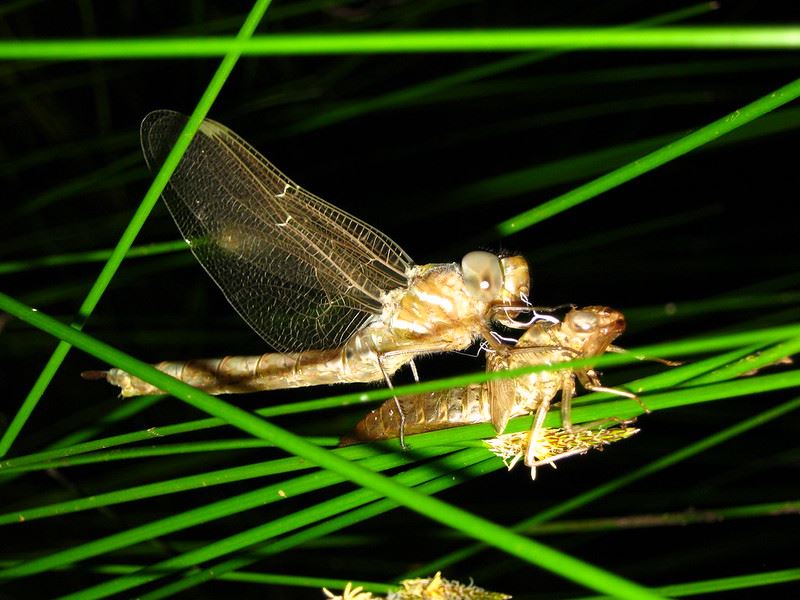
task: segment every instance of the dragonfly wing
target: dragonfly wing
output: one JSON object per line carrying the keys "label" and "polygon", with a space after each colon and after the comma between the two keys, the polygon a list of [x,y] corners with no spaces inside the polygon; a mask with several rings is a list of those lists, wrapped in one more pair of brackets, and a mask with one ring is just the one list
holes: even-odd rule
{"label": "dragonfly wing", "polygon": [[[385,234],[297,186],[238,135],[214,121],[204,121],[165,189],[162,196],[189,248],[245,321],[275,349],[283,352],[340,345],[374,315],[381,313],[384,292],[408,285],[408,273],[414,264],[405,252]],[[152,171],[160,168],[188,119],[173,111],[156,111],[146,116],[141,127],[141,140],[146,160]]]}
{"label": "dragonfly wing", "polygon": [[[514,379],[506,379],[489,380],[488,387],[491,419],[497,433],[501,434],[505,429],[509,420],[512,416],[515,408],[515,396],[516,388]],[[509,353],[494,353],[487,356],[487,372],[503,371],[509,368]]]}
{"label": "dragonfly wing", "polygon": [[513,380],[507,379],[502,379],[489,382],[490,412],[493,425],[497,433],[500,434],[505,430],[508,422],[513,415],[513,411],[515,407],[514,397],[515,389],[513,384]]}

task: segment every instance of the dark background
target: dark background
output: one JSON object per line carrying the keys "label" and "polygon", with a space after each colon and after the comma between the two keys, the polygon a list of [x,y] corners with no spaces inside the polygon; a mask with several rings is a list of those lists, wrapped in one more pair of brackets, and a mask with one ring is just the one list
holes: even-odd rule
{"label": "dark background", "polygon": [[[476,247],[525,254],[533,266],[533,300],[538,304],[606,304],[644,316],[637,308],[701,301],[722,294],[742,299],[740,289],[787,276],[784,286],[752,288],[788,296],[688,318],[631,320],[622,345],[635,346],[721,330],[738,324],[773,325],[797,321],[797,157],[798,135],[788,105],[773,133],[700,150],[510,238],[487,235],[495,224],[589,180],[580,173],[527,192],[470,193],[469,186],[484,179],[661,135],[680,135],[708,123],[798,78],[800,59],[796,52],[592,52],[569,53],[324,127],[300,132],[307,120],[350,101],[366,99],[505,58],[508,54],[467,54],[241,58],[210,114],[252,143],[299,184],[388,233],[419,263],[453,261]],[[112,247],[150,183],[138,153],[137,124],[153,108],[191,112],[219,61],[215,59],[0,64],[0,177],[4,209],[0,227],[0,262]],[[144,360],[262,352],[265,345],[238,317],[188,253],[126,261],[86,327],[88,332]],[[541,538],[545,542],[636,581],[652,586],[796,566],[797,517],[785,516],[700,525]],[[639,420],[644,431],[633,440],[541,473],[533,485],[523,469],[486,476],[443,495],[446,500],[507,525],[789,398],[788,393],[745,398],[653,414]],[[787,417],[591,505],[571,516],[580,519],[796,499],[798,419]],[[393,30],[421,28],[487,28],[625,24],[688,5],[677,3],[381,2],[334,4],[292,17],[300,3],[275,2],[258,32]],[[250,4],[246,2],[82,2],[31,2],[0,14],[0,32],[8,39],[234,34]],[[400,509],[354,530],[381,540],[377,548],[297,551],[256,565],[266,571],[351,579],[390,580],[409,567],[459,546],[424,519]],[[73,417],[95,408],[100,415],[118,402],[107,388],[78,379],[80,370],[98,367],[96,360],[72,351],[13,449],[14,455],[36,450],[76,426]],[[49,548],[170,513],[172,501],[188,507],[231,493],[226,486],[183,497],[116,507],[112,516],[89,513],[4,530],[1,537],[25,551],[41,552],[43,535],[62,535]],[[54,340],[12,320],[0,337],[0,427],[11,419],[54,347]],[[0,289],[57,317],[71,318],[100,268],[97,263],[3,275]],[[566,597],[577,592],[571,584],[492,551],[445,574],[525,598]],[[103,467],[28,476],[14,485],[9,506],[27,505],[25,498],[51,492],[54,499],[103,489]],[[692,24],[792,24],[798,16],[755,1],[725,3]],[[316,591],[213,583],[184,597],[322,597]],[[204,528],[197,539],[215,539],[329,496],[329,490],[284,509],[254,512]],[[338,436],[359,417],[360,410],[280,421],[291,430]],[[138,416],[120,433],[197,417],[174,401]],[[480,361],[456,356],[431,358],[419,363],[423,378],[480,369]],[[136,243],[177,239],[175,227],[160,202]],[[608,373],[610,384],[662,367],[641,366]],[[11,598],[30,597],[32,579],[1,589]],[[282,393],[278,402],[327,395],[330,389]],[[69,589],[84,587],[91,577],[74,572],[62,576]],[[258,453],[227,456],[219,467],[260,459]],[[43,598],[56,593],[50,582],[36,579]],[[596,176],[628,161],[597,163]],[[777,586],[774,597],[790,597],[789,586]],[[270,400],[248,398],[243,405],[260,407]]]}

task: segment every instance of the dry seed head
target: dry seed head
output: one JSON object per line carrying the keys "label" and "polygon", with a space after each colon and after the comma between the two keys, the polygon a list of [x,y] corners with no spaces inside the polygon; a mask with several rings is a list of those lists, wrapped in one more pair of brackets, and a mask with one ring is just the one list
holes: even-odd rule
{"label": "dry seed head", "polygon": [[353,588],[351,582],[348,582],[341,595],[334,594],[326,588],[322,588],[323,592],[329,600],[380,600],[380,598],[372,595],[370,592],[364,592],[361,586]]}
{"label": "dry seed head", "polygon": [[[511,595],[488,591],[472,584],[463,584],[457,581],[441,578],[441,572],[437,572],[433,578],[408,579],[401,582],[402,589],[390,593],[386,596],[385,600],[505,600],[510,599]],[[335,595],[323,587],[323,590],[329,600],[384,600],[381,596],[374,596],[368,592],[363,592],[361,587],[353,588],[349,582],[342,595]]]}
{"label": "dry seed head", "polygon": [[[572,430],[544,428],[536,442],[535,456],[538,464],[552,463],[559,459],[576,454],[583,454],[593,448],[600,448],[613,442],[621,440],[638,433],[638,429],[623,425],[602,429],[581,429],[576,427]],[[526,455],[528,446],[530,442],[530,430],[516,433],[504,434],[484,441],[491,451],[501,459],[510,471],[520,459]]]}

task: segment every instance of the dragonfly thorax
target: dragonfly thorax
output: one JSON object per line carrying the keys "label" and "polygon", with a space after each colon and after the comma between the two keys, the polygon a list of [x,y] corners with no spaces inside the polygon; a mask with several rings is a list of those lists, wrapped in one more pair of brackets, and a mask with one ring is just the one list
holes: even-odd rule
{"label": "dragonfly thorax", "polygon": [[381,320],[394,339],[394,343],[420,347],[422,352],[462,349],[470,345],[482,332],[488,310],[487,302],[468,293],[459,265],[453,263],[418,265],[406,289],[391,291],[383,296],[383,308]]}

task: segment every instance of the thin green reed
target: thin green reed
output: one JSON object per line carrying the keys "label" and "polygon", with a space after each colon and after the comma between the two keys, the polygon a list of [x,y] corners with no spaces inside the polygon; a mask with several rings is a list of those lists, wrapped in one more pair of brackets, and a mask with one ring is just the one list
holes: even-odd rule
{"label": "thin green reed", "polygon": [[0,42],[0,60],[82,60],[180,57],[187,58],[205,58],[224,55],[232,48],[241,53],[252,56],[320,55],[455,52],[507,52],[542,49],[589,50],[696,49],[719,50],[747,49],[768,50],[800,48],[800,28],[796,27],[679,27],[627,30],[603,28],[504,29],[484,30],[446,30],[278,34],[244,39],[225,37],[192,37],[149,39],[129,38],[116,39],[27,41]]}
{"label": "thin green reed", "polygon": [[[113,253],[113,249],[102,249],[79,252],[61,254],[37,258],[0,263],[0,275],[21,272],[27,272],[35,269],[105,261],[109,260]],[[183,240],[175,240],[166,242],[154,243],[131,248],[124,258],[149,257],[170,253],[186,251],[188,247]]]}
{"label": "thin green reed", "polygon": [[[110,256],[80,307],[77,319],[71,325],[80,330],[99,302],[153,208],[179,162],[241,55],[238,43],[251,37],[269,6],[271,0],[257,0],[232,44],[224,52],[224,57],[180,135]],[[71,345],[61,340],[0,440],[0,457],[5,456],[33,411],[69,352]]]}

